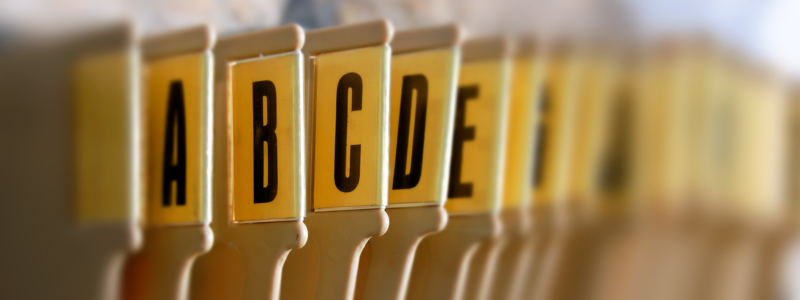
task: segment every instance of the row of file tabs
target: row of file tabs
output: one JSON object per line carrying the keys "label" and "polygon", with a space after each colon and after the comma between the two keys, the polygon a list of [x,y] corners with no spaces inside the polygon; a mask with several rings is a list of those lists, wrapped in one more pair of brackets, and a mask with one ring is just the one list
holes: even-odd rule
{"label": "row of file tabs", "polygon": [[[114,26],[61,41],[44,53],[24,49],[2,56],[6,63],[3,93],[9,99],[30,99],[8,107],[8,124],[34,124],[11,138],[25,146],[4,150],[5,161],[15,175],[3,174],[10,195],[18,195],[2,209],[3,263],[14,274],[0,279],[0,295],[14,299],[187,299],[461,299],[516,299],[531,293],[533,237],[529,231],[533,218],[549,219],[550,199],[569,198],[593,172],[599,158],[619,163],[625,149],[612,149],[609,157],[598,157],[593,138],[605,122],[576,117],[575,62],[567,58],[570,49],[554,48],[546,53],[536,39],[500,37],[465,39],[458,26],[450,25],[396,32],[386,20],[310,31],[291,25],[218,38],[205,26],[142,39],[135,38],[129,25]],[[616,106],[598,100],[581,107],[597,111]],[[573,135],[584,139],[572,146]],[[576,126],[587,131],[573,134]]]}

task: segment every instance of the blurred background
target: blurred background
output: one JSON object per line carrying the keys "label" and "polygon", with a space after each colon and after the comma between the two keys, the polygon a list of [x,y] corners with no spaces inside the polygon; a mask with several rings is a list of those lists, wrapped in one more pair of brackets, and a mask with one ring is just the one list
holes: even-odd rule
{"label": "blurred background", "polygon": [[155,34],[201,23],[211,23],[222,35],[291,23],[297,23],[308,29],[353,23],[387,17],[399,30],[443,23],[458,22],[464,25],[470,33],[477,34],[517,31],[550,30],[554,28],[579,27],[598,22],[598,19],[612,19],[633,33],[650,36],[679,31],[697,31],[712,34],[785,71],[800,75],[800,41],[795,37],[800,24],[800,2],[792,0],[516,0],[245,0],[222,1],[218,0],[156,0],[134,1],[66,0],[62,1],[32,0],[25,1],[3,0],[0,4],[0,28],[7,32],[13,29],[28,31],[61,29],[123,18],[135,19],[144,34]]}

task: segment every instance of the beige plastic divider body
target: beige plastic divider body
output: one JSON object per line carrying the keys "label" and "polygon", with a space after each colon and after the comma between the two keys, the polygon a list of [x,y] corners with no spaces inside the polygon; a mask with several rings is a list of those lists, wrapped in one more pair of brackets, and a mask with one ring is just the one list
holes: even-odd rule
{"label": "beige plastic divider body", "polygon": [[0,234],[3,238],[3,246],[0,250],[0,299],[114,299],[118,297],[124,259],[141,244],[138,207],[140,182],[139,165],[139,100],[137,92],[140,68],[132,27],[125,23],[97,28],[72,36],[62,33],[56,37],[50,35],[47,43],[26,42],[8,46],[0,57],[0,90],[3,145],[0,157],[3,167],[0,173]]}
{"label": "beige plastic divider body", "polygon": [[630,251],[625,247],[633,235],[635,224],[631,223],[633,219],[635,208],[631,194],[632,126],[635,119],[634,108],[636,96],[634,83],[637,77],[636,54],[632,49],[620,47],[612,49],[607,60],[592,68],[593,80],[601,80],[591,85],[598,89],[591,93],[599,98],[591,100],[601,102],[594,104],[598,111],[596,123],[595,166],[588,186],[590,194],[584,207],[588,209],[588,220],[583,224],[586,228],[579,237],[587,239],[588,245],[576,245],[587,247],[579,250],[585,260],[576,272],[578,277],[574,284],[581,284],[584,288],[576,292],[581,296],[589,295],[590,299],[618,299],[623,297],[619,287],[628,285]]}
{"label": "beige plastic divider body", "polygon": [[788,92],[787,102],[786,139],[786,150],[787,163],[786,165],[788,170],[786,178],[787,182],[785,185],[786,197],[785,204],[787,208],[786,216],[787,220],[787,226],[794,229],[798,223],[800,215],[800,184],[795,184],[800,178],[800,82],[792,82]]}
{"label": "beige plastic divider body", "polygon": [[784,201],[780,204],[783,208],[779,218],[778,224],[768,230],[766,236],[763,240],[763,244],[758,263],[762,267],[759,268],[752,299],[760,299],[777,298],[788,293],[793,279],[790,272],[786,272],[787,263],[796,257],[796,247],[798,240],[798,211],[800,185],[796,184],[800,174],[800,131],[800,88],[796,82],[786,83],[786,107],[783,131],[785,148],[784,152],[786,173],[784,187]]}
{"label": "beige plastic divider body", "polygon": [[472,258],[480,243],[497,236],[501,231],[498,216],[502,191],[503,174],[510,79],[510,47],[508,39],[492,37],[467,41],[462,47],[462,65],[460,73],[454,128],[447,204],[445,206],[449,214],[448,224],[443,231],[426,237],[417,250],[407,297],[411,299],[463,299]]}
{"label": "beige plastic divider body", "polygon": [[[587,41],[586,49],[580,52],[581,69],[574,114],[574,123],[568,137],[572,140],[572,152],[566,194],[565,217],[569,223],[561,234],[563,244],[557,268],[552,275],[550,287],[553,291],[548,297],[554,299],[584,299],[592,296],[595,274],[600,257],[600,252],[604,251],[600,245],[603,241],[608,225],[597,209],[605,203],[601,194],[605,181],[618,180],[614,178],[603,178],[610,176],[619,176],[613,173],[620,172],[625,153],[608,153],[621,150],[607,148],[624,146],[606,144],[622,142],[610,140],[616,132],[607,132],[611,127],[624,125],[611,123],[624,120],[624,110],[618,102],[626,101],[627,94],[617,88],[617,67],[616,46],[597,40]],[[622,128],[612,128],[618,132]]]}
{"label": "beige plastic divider body", "polygon": [[[606,298],[639,298],[643,297],[663,299],[696,297],[705,300],[704,291],[714,284],[703,280],[715,278],[711,271],[719,255],[719,244],[730,232],[719,231],[717,211],[720,197],[710,190],[716,185],[710,179],[722,175],[709,173],[731,147],[719,142],[726,139],[728,129],[715,128],[728,121],[730,109],[719,105],[729,96],[720,94],[718,75],[719,61],[707,54],[697,41],[681,39],[644,48],[637,65],[624,63],[619,85],[632,96],[619,112],[626,112],[630,117],[624,118],[624,123],[635,124],[623,132],[627,165],[620,178],[601,185],[601,205],[597,206],[602,221],[612,227],[602,249],[606,260],[598,271],[597,293]],[[634,213],[640,222],[630,222]],[[619,130],[612,129],[609,133],[619,135]],[[631,288],[619,289],[614,286],[627,286]],[[619,98],[617,105],[627,102]]]}
{"label": "beige plastic divider body", "polygon": [[[678,171],[683,169],[682,151],[676,151],[681,142],[680,137],[683,133],[675,125],[682,109],[681,86],[678,74],[686,75],[682,67],[678,48],[663,47],[651,41],[648,45],[642,47],[635,75],[630,84],[633,88],[630,110],[633,120],[629,126],[633,128],[632,132],[630,185],[633,191],[631,196],[637,207],[636,215],[645,222],[636,225],[640,230],[639,234],[624,241],[628,244],[626,248],[617,250],[615,255],[622,256],[621,252],[626,251],[627,257],[618,257],[612,263],[632,267],[622,268],[616,273],[622,273],[616,281],[605,280],[605,284],[625,287],[621,297],[628,298],[654,297],[655,285],[668,286],[660,281],[666,273],[661,272],[667,256],[660,249],[675,245],[667,241],[676,235],[667,233],[666,217],[675,215],[678,202],[678,182],[683,179]],[[611,272],[612,264],[608,262],[604,272]],[[663,292],[674,296],[674,290]],[[627,79],[631,78],[630,74],[626,74]]]}
{"label": "beige plastic divider body", "polygon": [[684,182],[681,195],[685,202],[681,210],[679,222],[675,225],[679,234],[678,245],[681,256],[678,263],[673,263],[673,267],[680,272],[675,272],[672,290],[681,292],[678,297],[690,297],[703,298],[702,293],[714,276],[708,271],[714,269],[711,263],[720,252],[715,248],[721,238],[726,235],[724,228],[721,224],[720,199],[713,191],[712,181],[715,176],[710,169],[721,160],[719,151],[710,151],[717,147],[723,147],[724,131],[714,127],[723,124],[723,111],[719,110],[719,103],[728,98],[722,94],[727,88],[720,86],[719,64],[721,51],[713,39],[692,38],[687,39],[681,64],[685,65],[683,73],[676,75],[684,78],[682,97],[684,102],[681,121],[683,125],[678,129],[683,131],[680,147],[684,153],[682,175]]}
{"label": "beige plastic divider body", "polygon": [[390,221],[384,210],[387,202],[389,91],[390,47],[393,31],[391,24],[383,20],[367,23],[324,29],[308,32],[304,51],[307,65],[306,103],[308,126],[307,144],[308,150],[307,163],[308,193],[305,224],[309,227],[309,242],[304,248],[289,255],[285,264],[281,299],[353,299],[360,254],[369,238],[385,234]]}
{"label": "beige plastic divider body", "polygon": [[717,120],[721,117],[720,104],[725,98],[726,88],[723,84],[724,75],[722,73],[723,55],[722,44],[712,39],[702,39],[698,38],[689,40],[687,58],[688,62],[687,73],[688,79],[686,95],[687,99],[685,125],[682,129],[686,131],[684,146],[688,148],[685,162],[686,186],[688,197],[687,209],[692,216],[698,215],[702,218],[711,218],[716,222],[720,203],[718,193],[714,191],[714,175],[712,168],[718,161],[714,148],[720,146],[716,139],[720,137],[713,127],[721,123]]}
{"label": "beige plastic divider body", "polygon": [[627,100],[628,95],[624,88],[618,87],[619,58],[615,46],[595,42],[587,46],[587,50],[582,55],[582,65],[580,75],[580,85],[576,99],[575,120],[570,136],[573,140],[573,161],[570,165],[569,182],[567,186],[567,198],[569,202],[570,214],[575,220],[569,223],[579,226],[588,220],[599,204],[598,199],[603,183],[604,168],[604,147],[610,147],[609,142],[605,137],[610,136],[609,130],[612,126],[618,112],[623,109],[617,107],[616,103]]}
{"label": "beige plastic divider body", "polygon": [[769,276],[764,269],[764,258],[774,249],[777,241],[775,231],[786,209],[783,202],[785,198],[786,152],[786,134],[789,105],[783,80],[778,75],[747,62],[738,61],[734,68],[727,68],[735,71],[730,87],[736,92],[727,100],[732,118],[726,124],[734,135],[725,154],[726,162],[719,179],[725,184],[724,197],[729,225],[727,239],[718,244],[717,263],[713,275],[717,279],[712,283],[707,299],[731,299],[735,297],[758,299],[767,296],[761,286]]}
{"label": "beige plastic divider body", "polygon": [[126,265],[123,298],[128,299],[186,299],[191,266],[197,256],[209,250],[213,240],[213,234],[208,224],[210,220],[210,188],[211,146],[212,134],[208,123],[211,119],[212,79],[211,75],[213,60],[210,50],[214,42],[214,35],[205,25],[146,39],[142,47],[144,60],[143,81],[143,139],[146,146],[142,147],[145,191],[142,203],[144,232],[144,244],[142,250],[129,259]]}
{"label": "beige plastic divider body", "polygon": [[688,71],[686,41],[663,40],[654,42],[646,48],[648,52],[644,58],[639,92],[641,96],[635,113],[639,116],[637,126],[635,173],[642,176],[636,176],[636,185],[646,211],[656,213],[663,218],[676,217],[685,207],[685,198],[686,185],[685,170],[686,148],[682,145],[686,132],[682,127],[686,125],[687,85],[690,78]]}
{"label": "beige plastic divider body", "polygon": [[636,285],[640,291],[635,292],[636,297],[660,297],[664,299],[687,298],[690,293],[688,287],[692,280],[684,280],[697,273],[692,271],[697,250],[702,240],[701,228],[696,224],[691,224],[690,214],[693,202],[700,202],[689,198],[691,178],[687,162],[691,157],[690,153],[695,145],[689,143],[689,131],[699,130],[698,126],[690,128],[697,110],[690,110],[690,103],[699,101],[690,98],[692,92],[690,84],[699,80],[691,67],[696,66],[696,62],[692,63],[692,41],[685,39],[667,39],[658,41],[647,47],[648,52],[644,60],[639,101],[635,112],[638,116],[634,165],[636,198],[641,200],[643,224],[647,236],[638,242],[643,250]]}
{"label": "beige plastic divider body", "polygon": [[565,40],[554,43],[548,55],[548,62],[544,78],[544,84],[540,101],[536,144],[532,193],[533,197],[533,209],[534,229],[532,233],[535,245],[526,277],[528,281],[525,285],[523,295],[537,299],[546,299],[556,291],[553,281],[563,261],[564,245],[565,213],[568,203],[566,199],[573,141],[571,137],[575,119],[575,112],[580,80],[581,57],[577,51],[577,45]]}
{"label": "beige plastic divider body", "polygon": [[190,299],[279,299],[282,267],[289,252],[303,246],[307,239],[307,230],[303,223],[305,194],[304,159],[303,66],[302,55],[299,51],[303,44],[304,36],[302,29],[295,24],[221,38],[215,47],[213,121],[213,149],[212,222],[215,238],[211,251],[197,259],[190,281]]}
{"label": "beige plastic divider body", "polygon": [[711,40],[694,46],[691,65],[694,70],[691,89],[691,96],[689,106],[690,125],[685,127],[688,132],[690,150],[687,165],[688,186],[690,194],[690,223],[692,227],[691,233],[701,240],[693,261],[688,262],[692,267],[683,278],[692,296],[698,299],[706,299],[718,278],[719,263],[730,236],[732,223],[726,216],[726,210],[730,209],[723,196],[722,190],[726,189],[722,179],[728,171],[721,165],[729,165],[727,154],[731,147],[729,143],[732,132],[731,123],[732,102],[731,95],[738,93],[728,83],[733,74],[728,56],[718,43]]}
{"label": "beige plastic divider body", "polygon": [[522,284],[524,275],[522,266],[532,250],[529,235],[531,221],[530,209],[534,154],[534,148],[542,75],[545,60],[540,45],[536,45],[533,40],[520,38],[516,42],[515,54],[512,60],[510,107],[508,114],[507,125],[508,134],[506,144],[503,190],[500,211],[500,219],[503,230],[499,236],[481,243],[471,263],[469,276],[466,287],[465,299],[505,299],[520,296],[513,293],[514,286]]}
{"label": "beige plastic divider body", "polygon": [[455,24],[400,32],[396,34],[391,44],[393,53],[391,75],[389,199],[386,211],[391,221],[391,226],[385,235],[371,239],[362,253],[359,266],[356,299],[405,299],[407,287],[416,250],[423,237],[443,229],[447,221],[447,214],[443,206],[446,199],[447,178],[449,173],[453,123],[460,56],[459,44],[461,34],[460,29]]}

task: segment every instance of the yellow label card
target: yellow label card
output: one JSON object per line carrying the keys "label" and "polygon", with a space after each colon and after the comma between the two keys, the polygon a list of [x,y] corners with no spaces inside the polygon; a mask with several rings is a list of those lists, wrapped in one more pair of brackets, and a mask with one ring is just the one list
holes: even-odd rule
{"label": "yellow label card", "polygon": [[[615,73],[610,55],[597,50],[586,54],[579,81],[580,89],[576,99],[573,131],[569,136],[572,140],[572,159],[567,190],[567,200],[582,204],[593,204],[584,201],[598,197],[600,178],[598,178],[602,173],[604,149],[603,144],[604,132],[610,125],[609,115],[616,97],[622,97],[615,88]],[[619,120],[624,117],[618,115]]]}
{"label": "yellow label card", "polygon": [[684,128],[690,121],[686,110],[688,86],[686,84],[690,76],[684,51],[667,52],[653,52],[643,64],[637,90],[639,97],[635,107],[636,122],[635,155],[635,188],[642,193],[643,198],[649,200],[647,204],[654,204],[664,208],[674,208],[686,199],[686,182],[685,169],[686,154],[685,135],[688,130]]}
{"label": "yellow label card", "polygon": [[137,125],[137,102],[134,92],[137,73],[135,54],[131,51],[118,51],[85,57],[76,62],[74,73],[74,125],[75,192],[78,220],[82,222],[133,221],[137,218],[138,188]]}
{"label": "yellow label card", "polygon": [[538,110],[539,112],[534,155],[535,155],[533,182],[533,191],[534,204],[541,205],[549,205],[564,199],[570,158],[570,140],[571,128],[574,117],[574,99],[577,88],[577,62],[574,56],[564,53],[559,53],[552,56],[548,64]]}
{"label": "yellow label card", "polygon": [[313,195],[314,210],[331,210],[344,208],[385,206],[387,202],[388,176],[389,67],[390,59],[390,47],[386,45],[324,54],[316,56],[314,92],[314,113],[315,117]]}
{"label": "yellow label card", "polygon": [[446,181],[449,168],[451,145],[452,124],[455,105],[455,96],[459,55],[457,49],[453,48],[397,55],[393,55],[391,75],[390,142],[389,205],[418,203],[443,204],[446,199]]}
{"label": "yellow label card", "polygon": [[607,213],[617,213],[631,209],[630,195],[632,183],[633,137],[634,133],[635,91],[634,86],[636,74],[632,65],[626,63],[618,66],[617,73],[613,75],[608,86],[609,90],[607,96],[602,102],[603,106],[596,106],[601,110],[596,123],[598,135],[597,147],[599,151],[595,168],[594,181],[591,186],[597,193],[599,201],[592,203],[595,207]]}
{"label": "yellow label card", "polygon": [[145,97],[146,159],[146,217],[148,225],[198,224],[210,222],[211,148],[211,72],[212,56],[209,51],[152,61],[146,65],[145,76]]}
{"label": "yellow label card", "polygon": [[233,174],[232,182],[233,192],[233,219],[237,222],[246,222],[303,218],[305,213],[304,118],[302,86],[303,55],[299,52],[290,53],[236,62],[231,68],[231,88],[230,105],[232,112],[230,128],[232,132]]}
{"label": "yellow label card", "polygon": [[785,196],[786,213],[795,220],[800,212],[800,185],[796,184],[800,178],[800,87],[793,87],[789,92],[787,103],[787,119],[785,124],[786,142],[786,167],[787,169],[785,189],[786,189]]}
{"label": "yellow label card", "polygon": [[543,61],[539,60],[534,56],[527,56],[514,59],[511,83],[510,106],[508,121],[508,137],[506,153],[506,163],[503,200],[503,208],[519,208],[527,205],[531,196],[529,192],[532,182],[534,155],[534,145],[538,113],[538,98],[541,87],[541,78],[540,71]]}
{"label": "yellow label card", "polygon": [[748,68],[739,71],[730,89],[735,91],[731,115],[732,120],[729,124],[733,127],[733,133],[729,162],[727,167],[730,173],[724,183],[727,190],[726,198],[733,207],[734,211],[744,217],[766,220],[773,219],[786,209],[782,202],[785,192],[785,176],[787,171],[785,131],[788,117],[786,113],[788,109],[787,89],[782,80],[773,73]]}
{"label": "yellow label card", "polygon": [[492,212],[499,209],[502,190],[504,157],[505,153],[506,119],[508,112],[509,76],[510,62],[502,59],[467,62],[461,67],[454,123],[450,174],[448,188],[448,200],[445,206],[449,213],[469,213]]}

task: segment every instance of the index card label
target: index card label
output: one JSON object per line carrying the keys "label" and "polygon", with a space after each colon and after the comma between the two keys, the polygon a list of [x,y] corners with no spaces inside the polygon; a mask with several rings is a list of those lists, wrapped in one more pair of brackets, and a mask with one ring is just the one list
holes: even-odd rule
{"label": "index card label", "polygon": [[534,165],[534,181],[531,190],[535,204],[551,204],[555,201],[561,201],[565,198],[571,155],[571,134],[575,112],[575,93],[578,76],[575,76],[577,59],[569,55],[555,55],[548,60],[548,65],[541,93],[537,131],[536,161]]}
{"label": "index card label", "polygon": [[631,133],[630,103],[628,99],[628,93],[623,91],[614,99],[610,101],[609,105],[613,105],[606,111],[611,115],[603,121],[607,122],[603,135],[599,169],[597,180],[597,184],[601,193],[608,197],[616,196],[619,197],[629,182],[629,173],[628,166],[630,158],[629,140]]}
{"label": "index card label", "polygon": [[385,206],[388,187],[388,130],[389,46],[377,46],[367,48],[322,54],[316,57],[314,92],[315,119],[314,154],[314,209],[329,209],[364,206]]}
{"label": "index card label", "polygon": [[152,61],[146,65],[145,82],[145,114],[147,139],[146,164],[147,183],[146,190],[147,224],[152,225],[195,224],[209,222],[210,195],[207,188],[210,183],[209,171],[210,166],[209,145],[210,134],[207,123],[210,119],[210,102],[211,55],[208,51]]}
{"label": "index card label", "polygon": [[81,58],[74,67],[74,121],[75,196],[77,203],[77,219],[82,222],[131,221],[136,217],[136,183],[137,179],[135,154],[136,140],[135,120],[137,105],[134,96],[132,77],[137,76],[134,65],[136,61],[131,51],[115,51]]}
{"label": "index card label", "polygon": [[475,213],[496,211],[499,207],[502,190],[507,111],[508,109],[509,61],[501,59],[466,63],[462,67],[459,82],[458,96],[453,137],[453,147],[448,200],[445,206],[449,213]]}
{"label": "index card label", "polygon": [[391,84],[390,135],[390,179],[389,204],[440,204],[446,202],[447,180],[449,172],[455,104],[458,62],[459,57],[457,49],[451,48],[395,55],[392,57]]}
{"label": "index card label", "polygon": [[258,58],[236,62],[231,68],[231,93],[229,98],[232,116],[230,128],[232,139],[231,150],[233,154],[232,186],[233,220],[237,222],[253,222],[302,218],[304,214],[305,193],[304,142],[304,124],[302,86],[302,54],[298,52]]}
{"label": "index card label", "polygon": [[540,84],[539,65],[543,62],[531,57],[515,58],[511,85],[510,106],[514,108],[509,111],[508,124],[508,134],[503,203],[503,208],[518,208],[528,205],[530,196],[529,190],[533,171],[531,167],[534,163],[534,144],[537,133],[537,107]]}

